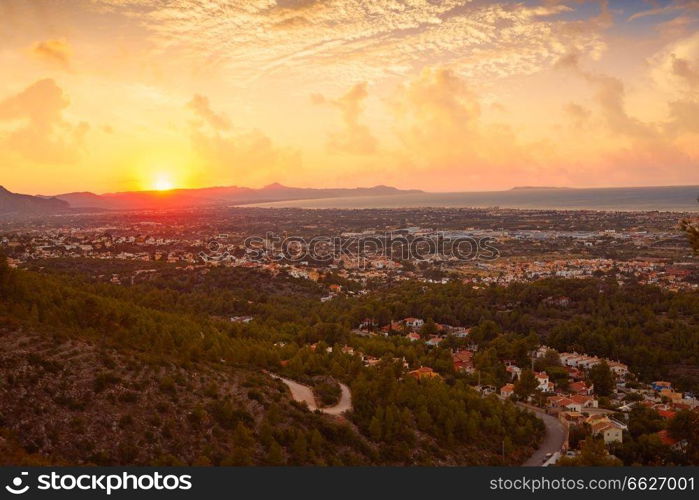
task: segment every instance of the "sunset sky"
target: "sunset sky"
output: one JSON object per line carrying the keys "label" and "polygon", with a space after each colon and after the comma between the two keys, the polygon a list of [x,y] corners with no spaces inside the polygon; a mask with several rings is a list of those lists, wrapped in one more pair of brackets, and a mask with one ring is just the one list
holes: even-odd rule
{"label": "sunset sky", "polygon": [[15,192],[53,194],[71,191],[111,192],[124,190],[229,185],[259,187],[272,182],[308,187],[350,187],[383,184],[436,191],[504,190],[516,185],[609,186],[699,184],[699,0],[519,1],[399,0],[0,0],[0,184]]}

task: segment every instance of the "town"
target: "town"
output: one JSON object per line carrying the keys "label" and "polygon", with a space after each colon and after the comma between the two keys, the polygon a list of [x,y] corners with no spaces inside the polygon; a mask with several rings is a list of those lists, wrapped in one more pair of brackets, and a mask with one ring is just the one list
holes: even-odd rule
{"label": "town", "polygon": [[[282,209],[230,208],[189,211],[133,212],[59,216],[23,222],[6,222],[0,225],[0,246],[4,247],[13,266],[30,266],[51,259],[96,259],[137,263],[103,277],[114,282],[136,281],[157,270],[148,264],[167,264],[192,273],[214,266],[255,268],[274,275],[281,273],[308,280],[342,281],[345,293],[356,293],[379,284],[405,280],[432,282],[458,281],[475,286],[533,281],[549,277],[576,278],[610,276],[621,283],[630,282],[656,285],[670,290],[699,289],[699,270],[677,222],[688,214],[631,212],[627,213],[548,211],[518,211],[506,209],[436,209],[337,211]],[[329,238],[355,242],[350,252],[323,258],[312,254],[300,259],[279,248],[291,236],[296,239]],[[488,242],[487,258],[477,251],[446,254],[429,241]],[[356,247],[363,241],[387,241],[385,249],[358,251]],[[247,242],[254,237],[268,250],[262,253]],[[328,292],[330,297],[337,293],[337,286]]]}
{"label": "town", "polygon": [[[694,393],[675,391],[670,381],[656,381],[642,384],[627,365],[618,361],[575,352],[559,352],[543,344],[530,352],[531,367],[518,367],[513,360],[502,360],[502,367],[510,381],[499,388],[481,383],[479,371],[474,359],[479,346],[469,341],[470,328],[428,323],[419,318],[405,318],[380,328],[371,319],[365,319],[352,333],[362,337],[383,336],[403,336],[407,341],[422,343],[428,348],[455,341],[464,347],[452,347],[453,373],[466,376],[476,390],[485,397],[493,395],[505,400],[511,400],[536,412],[554,416],[564,429],[565,438],[559,450],[546,456],[546,464],[555,464],[560,457],[575,457],[586,436],[598,437],[607,445],[623,444],[623,431],[628,431],[631,412],[635,409],[644,409],[666,422],[672,420],[680,410],[699,411],[699,400]],[[404,375],[418,379],[440,379],[444,376],[429,366],[410,367],[404,359],[393,359],[403,367]],[[653,433],[659,442],[680,453],[688,443],[671,438],[666,428]],[[346,345],[339,349],[343,354],[359,357],[366,367],[376,366],[382,360]],[[603,388],[594,386],[601,370]],[[317,343],[309,347],[315,351]],[[555,372],[555,378],[546,371]],[[333,347],[327,347],[328,352],[332,352]]]}
{"label": "town", "polygon": [[[2,222],[0,244],[11,270],[67,280],[65,286],[89,287],[95,295],[134,301],[134,307],[163,308],[191,322],[193,339],[173,326],[177,356],[183,342],[202,341],[208,347],[256,338],[258,354],[237,362],[307,385],[330,405],[345,388],[355,405],[347,417],[375,442],[395,447],[391,434],[396,418],[415,428],[413,436],[432,435],[453,444],[455,431],[470,437],[463,445],[494,440],[473,428],[489,428],[486,407],[477,418],[467,408],[497,404],[503,422],[511,406],[522,412],[526,433],[500,429],[501,442],[491,442],[488,463],[522,463],[541,466],[590,463],[590,456],[604,463],[647,464],[689,464],[695,446],[683,427],[699,410],[691,301],[699,286],[699,269],[678,223],[685,214],[504,210],[496,209],[307,210],[230,207],[179,211],[104,212],[51,216],[38,220]],[[366,380],[391,380],[419,398],[446,390],[470,401],[460,408],[461,430],[447,418],[444,430],[435,423],[446,418],[437,407],[414,409],[415,416],[397,416],[394,402],[376,409],[362,393],[399,402],[401,393],[383,394],[383,383],[366,386]],[[23,307],[32,326],[52,315],[42,311],[57,302],[39,300],[40,306]],[[343,251],[311,252],[305,244],[317,237],[340,246]],[[549,438],[528,457],[522,454],[541,433],[531,421],[540,421]],[[447,250],[454,242],[473,244],[466,259]],[[395,463],[413,463],[417,458],[391,448]],[[213,335],[226,338],[212,344],[199,329],[209,323]],[[467,459],[448,458],[452,464],[480,459],[473,450]],[[647,349],[655,341],[665,343],[660,355]],[[603,311],[620,307],[627,319]],[[285,244],[289,240],[300,246],[303,256]],[[192,348],[194,362],[200,358],[201,347]],[[652,312],[665,321],[647,321]],[[214,360],[229,365],[224,353]],[[149,321],[146,330],[163,328]],[[79,319],[80,328],[93,328]],[[104,316],[111,326],[113,313]]]}

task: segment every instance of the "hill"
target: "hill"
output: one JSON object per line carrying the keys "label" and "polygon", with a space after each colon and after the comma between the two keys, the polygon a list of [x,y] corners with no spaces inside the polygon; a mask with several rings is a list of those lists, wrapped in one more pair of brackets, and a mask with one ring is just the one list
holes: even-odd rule
{"label": "hill", "polygon": [[[13,270],[0,258],[0,356],[0,398],[3,402],[0,423],[0,465],[39,463],[121,465],[191,464],[212,465],[301,465],[518,464],[529,454],[543,431],[537,418],[493,397],[483,398],[461,381],[450,383],[402,378],[390,358],[372,369],[363,365],[358,357],[309,347],[310,341],[338,342],[349,334],[341,324],[321,321],[317,297],[296,292],[293,278],[284,290],[263,286],[268,277],[245,270],[245,277],[231,278],[236,269],[223,269],[201,275],[179,275],[129,287],[90,281],[79,275]],[[331,376],[350,385],[356,407],[342,418],[314,413],[292,400],[285,386],[265,373],[268,369],[299,380]],[[230,322],[226,316],[253,313],[257,319],[248,325]],[[378,341],[386,354],[397,348],[392,340]],[[415,363],[427,362],[426,356],[415,351]],[[507,444],[505,460],[501,455],[503,440]]]}
{"label": "hill", "polygon": [[2,186],[0,186],[0,216],[17,216],[58,213],[69,209],[69,205],[66,201],[55,198],[46,198],[28,195],[12,193]]}

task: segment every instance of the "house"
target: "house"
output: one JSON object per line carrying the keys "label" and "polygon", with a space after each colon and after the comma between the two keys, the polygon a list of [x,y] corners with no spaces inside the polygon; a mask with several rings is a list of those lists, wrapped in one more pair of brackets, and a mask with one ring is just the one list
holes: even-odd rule
{"label": "house", "polygon": [[430,339],[425,342],[425,344],[431,347],[435,347],[439,345],[443,339],[443,338],[436,336],[432,336]]}
{"label": "house", "polygon": [[511,397],[514,392],[514,384],[509,383],[500,388],[500,395],[503,399],[507,399]]}
{"label": "house", "polygon": [[573,394],[586,395],[590,395],[593,393],[594,385],[589,386],[583,381],[577,381],[579,382],[574,382],[569,385],[569,391]]}
{"label": "house", "polygon": [[566,371],[570,379],[574,379],[572,380],[577,381],[584,379],[584,373],[580,370],[578,368],[572,367],[565,367]]}
{"label": "house", "polygon": [[365,366],[369,367],[378,365],[381,361],[380,358],[377,358],[372,356],[366,355],[368,356],[364,356],[364,362]]}
{"label": "house", "polygon": [[413,377],[419,380],[433,378],[438,378],[441,376],[432,370],[432,368],[428,367],[421,366],[421,367],[415,370],[408,372],[408,375]]}
{"label": "house", "polygon": [[550,382],[548,374],[545,372],[539,372],[534,374],[536,379],[537,379],[538,385],[537,389],[543,392],[553,392],[554,388],[554,384]]}
{"label": "house", "polygon": [[660,392],[660,396],[668,399],[672,402],[675,403],[679,403],[683,400],[683,395],[680,393],[674,392],[673,390],[669,389],[661,389]]}
{"label": "house", "polygon": [[552,396],[547,399],[547,406],[552,409],[567,409],[573,411],[580,411],[581,409],[580,405],[573,402],[573,400],[565,396]]}
{"label": "house", "polygon": [[372,319],[366,318],[360,323],[358,328],[361,330],[367,330],[376,326],[376,324]]}
{"label": "house", "polygon": [[669,420],[675,417],[676,413],[675,411],[664,409],[658,409],[657,412],[661,417],[667,420]]}
{"label": "house", "polygon": [[601,361],[600,359],[594,356],[583,356],[577,360],[577,367],[581,367],[585,369],[589,369],[600,363]]}
{"label": "house", "polygon": [[568,425],[580,425],[585,422],[585,417],[582,413],[575,411],[561,411],[559,414],[559,420],[564,423]]}
{"label": "house", "polygon": [[520,378],[522,370],[518,367],[514,365],[507,365],[506,370],[510,376],[511,380],[517,380]]}
{"label": "house", "polygon": [[403,323],[407,326],[414,329],[421,328],[424,324],[424,320],[416,318],[409,317],[409,318],[404,318]]}
{"label": "house", "polygon": [[629,370],[626,364],[615,361],[609,361],[608,364],[612,372],[618,377],[622,378],[629,374]]}
{"label": "house", "polygon": [[609,419],[601,419],[591,425],[593,436],[601,436],[603,439],[605,444],[608,444],[616,442],[621,443],[623,442],[623,429]]}
{"label": "house", "polygon": [[579,404],[581,408],[598,408],[598,401],[592,396],[576,394],[571,396],[570,398],[574,403]]}
{"label": "house", "polygon": [[672,390],[672,386],[671,382],[665,381],[655,381],[651,383],[651,385],[652,389],[656,391],[660,391],[664,389]]}
{"label": "house", "polygon": [[672,437],[667,430],[662,430],[656,433],[662,444],[666,445],[676,451],[684,452],[687,446],[687,440],[678,440]]}
{"label": "house", "polygon": [[473,352],[469,350],[459,350],[452,354],[454,366],[455,371],[460,372],[472,373],[475,369],[473,362]]}
{"label": "house", "polygon": [[541,358],[545,357],[546,353],[551,349],[547,346],[542,345],[534,352],[534,356],[537,358]]}
{"label": "house", "polygon": [[421,337],[418,333],[414,332],[409,332],[405,337],[409,340],[413,342],[415,341],[419,341],[421,338]]}
{"label": "house", "polygon": [[398,332],[402,332],[403,330],[402,326],[399,322],[391,321],[390,325],[383,326],[381,329],[383,333],[387,336],[391,333]]}
{"label": "house", "polygon": [[452,335],[458,338],[467,338],[470,333],[471,328],[464,328],[458,327],[453,330],[452,329],[451,335]]}

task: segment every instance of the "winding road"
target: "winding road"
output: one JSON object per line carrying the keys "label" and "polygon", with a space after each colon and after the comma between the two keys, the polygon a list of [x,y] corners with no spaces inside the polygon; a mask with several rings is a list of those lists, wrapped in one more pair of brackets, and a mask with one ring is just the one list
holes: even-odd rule
{"label": "winding road", "polygon": [[[562,451],[566,438],[566,430],[562,423],[556,418],[537,408],[518,403],[518,406],[535,414],[545,424],[545,435],[539,447],[521,466],[542,466],[548,457]],[[341,395],[337,404],[330,407],[318,407],[312,388],[269,372],[273,378],[280,380],[289,387],[292,396],[294,400],[305,403],[310,411],[319,411],[329,415],[338,416],[352,409],[352,403],[351,392],[345,384],[339,383],[341,390]]]}
{"label": "winding road", "polygon": [[538,418],[542,420],[545,426],[545,435],[539,447],[526,462],[521,465],[526,466],[542,466],[546,459],[548,454],[552,455],[561,451],[566,438],[566,433],[565,428],[561,422],[556,418],[541,411],[525,405],[517,404],[521,407],[535,414]]}
{"label": "winding road", "polygon": [[289,379],[284,378],[270,373],[271,376],[284,382],[290,389],[293,399],[299,402],[306,403],[310,411],[318,410],[323,413],[330,415],[338,416],[347,411],[352,409],[351,393],[349,389],[345,384],[339,383],[341,390],[341,395],[338,403],[330,407],[318,407],[311,388]]}

